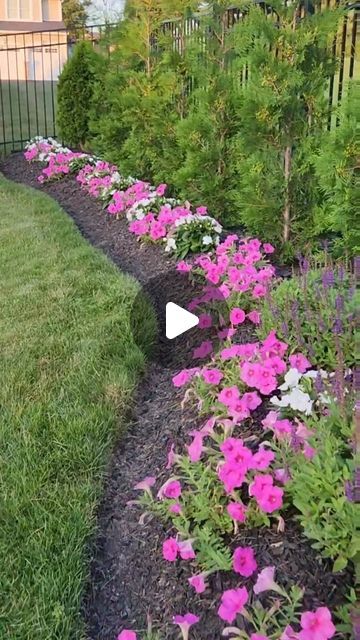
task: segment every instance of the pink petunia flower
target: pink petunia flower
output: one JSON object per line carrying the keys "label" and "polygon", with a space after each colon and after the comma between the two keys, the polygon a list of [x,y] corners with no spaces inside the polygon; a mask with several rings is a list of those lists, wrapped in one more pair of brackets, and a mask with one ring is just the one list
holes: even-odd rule
{"label": "pink petunia flower", "polygon": [[233,558],[233,570],[237,573],[244,577],[250,577],[254,573],[257,568],[257,563],[254,556],[254,550],[250,547],[239,547],[234,551]]}
{"label": "pink petunia flower", "polygon": [[234,521],[241,522],[245,522],[246,516],[246,506],[241,503],[235,502],[237,503],[233,502],[227,505],[227,511],[229,515]]}
{"label": "pink petunia flower", "polygon": [[186,273],[191,271],[192,269],[192,265],[182,260],[177,265],[176,269],[177,271]]}
{"label": "pink petunia flower", "polygon": [[182,512],[182,508],[180,504],[181,503],[175,502],[169,506],[169,510],[171,514],[172,513],[176,515],[178,515]]}
{"label": "pink petunia flower", "polygon": [[258,504],[262,511],[266,513],[272,513],[277,510],[281,508],[283,503],[283,498],[284,490],[276,486],[266,486],[263,491],[261,495],[256,499]]}
{"label": "pink petunia flower", "polygon": [[230,387],[226,387],[219,393],[218,397],[218,401],[226,406],[230,406],[236,401],[240,398],[240,394],[239,390],[237,386],[234,386]]}
{"label": "pink petunia flower", "polygon": [[174,537],[171,537],[164,541],[162,549],[162,551],[164,559],[170,562],[175,562],[177,558],[179,551],[179,549],[177,541]]}
{"label": "pink petunia flower", "polygon": [[275,459],[275,453],[269,449],[267,449],[264,447],[260,447],[257,453],[254,454],[251,461],[251,468],[258,470],[266,470],[269,466]]}
{"label": "pink petunia flower", "polygon": [[320,607],[314,612],[304,612],[301,616],[301,625],[302,629],[299,634],[299,640],[328,640],[334,636],[336,632],[336,629],[332,621],[331,613],[327,607]]}
{"label": "pink petunia flower", "polygon": [[195,431],[190,435],[193,435],[193,440],[191,444],[187,446],[187,448],[190,460],[194,463],[200,461],[201,457],[204,447],[203,446],[203,441],[205,434],[199,431]]}
{"label": "pink petunia flower", "polygon": [[213,368],[214,369],[209,369],[203,370],[202,375],[203,378],[205,382],[209,384],[218,385],[223,378],[223,374],[219,369]]}
{"label": "pink petunia flower", "polygon": [[206,590],[206,586],[204,576],[204,574],[200,574],[198,575],[192,576],[192,577],[188,579],[189,584],[195,589],[196,593],[200,594],[204,592]]}
{"label": "pink petunia flower", "polygon": [[188,613],[183,616],[179,615],[173,617],[173,623],[179,625],[183,636],[183,640],[188,640],[189,636],[189,631],[191,626],[199,622],[200,618],[192,613]]}
{"label": "pink petunia flower", "polygon": [[252,633],[250,637],[250,640],[268,640],[270,639],[266,636],[262,634],[254,633]]}
{"label": "pink petunia flower", "polygon": [[243,323],[245,321],[246,315],[244,311],[242,309],[238,308],[233,308],[230,313],[230,321],[232,325],[236,326]]}
{"label": "pink petunia flower", "polygon": [[244,587],[236,589],[232,589],[225,591],[222,595],[221,602],[220,606],[218,610],[218,614],[221,619],[229,623],[233,623],[236,618],[237,614],[242,612],[248,600],[248,590]]}
{"label": "pink petunia flower", "polygon": [[178,542],[178,548],[180,556],[182,560],[191,560],[196,558],[196,555],[192,546],[192,544],[191,540],[188,540],[184,541]]}
{"label": "pink petunia flower", "polygon": [[266,591],[272,591],[279,592],[279,588],[274,578],[275,574],[275,566],[268,566],[261,571],[258,575],[257,580],[254,586],[253,591],[257,595]]}
{"label": "pink petunia flower", "polygon": [[202,344],[193,351],[193,356],[196,360],[196,358],[202,359],[205,358],[212,353],[213,349],[213,345],[211,341],[203,341]]}
{"label": "pink petunia flower", "polygon": [[311,368],[311,364],[309,361],[303,354],[299,353],[295,353],[289,357],[289,361],[291,365],[291,367],[296,369],[301,373],[305,373],[307,369]]}
{"label": "pink petunia flower", "polygon": [[130,630],[126,630],[125,628],[117,637],[117,640],[137,640],[137,634],[134,632]]}
{"label": "pink petunia flower", "polygon": [[134,487],[135,490],[142,490],[147,492],[151,494],[151,490],[150,492],[151,487],[153,487],[156,481],[157,480],[153,477],[146,477],[141,482],[137,483]]}
{"label": "pink petunia flower", "polygon": [[184,369],[177,374],[172,378],[173,385],[178,388],[179,388],[185,385],[191,378],[191,374],[188,370]]}
{"label": "pink petunia flower", "polygon": [[264,243],[263,245],[263,249],[265,253],[270,254],[274,253],[275,249],[270,243]]}
{"label": "pink petunia flower", "polygon": [[163,499],[164,497],[170,499],[176,499],[180,497],[182,491],[180,482],[177,480],[172,480],[170,479],[161,487],[157,495],[159,499]]}
{"label": "pink petunia flower", "polygon": [[199,322],[198,327],[201,329],[206,329],[211,327],[212,325],[212,318],[210,314],[204,314],[206,313],[199,315]]}
{"label": "pink petunia flower", "polygon": [[260,324],[261,318],[261,314],[258,312],[254,310],[247,314],[247,317],[252,323],[257,325]]}

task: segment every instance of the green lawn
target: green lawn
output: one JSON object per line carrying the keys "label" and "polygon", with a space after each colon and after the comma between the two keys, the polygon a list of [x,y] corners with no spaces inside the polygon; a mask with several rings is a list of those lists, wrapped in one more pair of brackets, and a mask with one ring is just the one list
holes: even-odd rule
{"label": "green lawn", "polygon": [[[101,489],[102,473],[112,445],[119,434],[125,410],[145,360],[141,351],[134,345],[130,327],[130,309],[139,285],[129,277],[123,275],[101,254],[87,244],[61,209],[47,196],[8,182],[0,176],[0,469],[0,638],[8,640],[71,640],[83,638],[79,605],[88,567],[86,546],[95,525],[94,511]],[[149,322],[144,328],[144,346],[148,347],[153,334],[152,315],[148,309]]]}
{"label": "green lawn", "polygon": [[4,145],[4,142],[15,141],[26,141],[36,135],[53,136],[55,132],[57,82],[53,82],[27,81],[29,82],[2,81],[0,88],[0,153],[23,148],[24,145],[20,142]]}

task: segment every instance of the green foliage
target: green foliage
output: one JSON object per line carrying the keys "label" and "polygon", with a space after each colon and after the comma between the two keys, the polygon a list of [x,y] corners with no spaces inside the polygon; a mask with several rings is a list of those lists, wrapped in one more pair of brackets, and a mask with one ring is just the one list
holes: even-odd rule
{"label": "green foliage", "polygon": [[315,169],[323,196],[323,201],[317,212],[316,225],[315,231],[319,233],[335,232],[336,236],[334,251],[341,255],[345,252],[354,256],[360,254],[360,170],[359,157],[360,153],[358,115],[360,107],[360,84],[353,81],[348,90],[348,98],[344,97],[344,107],[340,116],[340,126],[323,136],[323,142],[318,154],[314,158]]}
{"label": "green foliage", "polygon": [[[184,258],[190,253],[202,253],[214,250],[217,246],[222,228],[207,216],[197,216],[177,226],[174,237],[176,245],[175,252],[178,258]],[[181,222],[186,220],[185,217]]]}
{"label": "green foliage", "polygon": [[87,139],[89,131],[89,112],[93,97],[95,84],[103,68],[104,63],[101,55],[97,54],[90,43],[83,41],[77,44],[72,55],[65,65],[59,79],[58,86],[58,105],[57,118],[60,134],[65,143],[73,147],[83,146]]}
{"label": "green foliage", "polygon": [[[329,115],[327,84],[337,65],[329,44],[337,30],[344,11],[343,2],[299,18],[299,4],[275,1],[272,13],[266,12],[257,3],[235,2],[245,13],[245,17],[229,30],[228,23],[228,2],[211,0],[199,13],[199,2],[175,0],[131,0],[126,4],[125,19],[116,30],[107,73],[101,79],[95,91],[90,126],[94,149],[119,165],[122,171],[155,182],[167,182],[173,193],[189,199],[195,204],[206,204],[211,214],[233,226],[244,226],[248,232],[282,247],[282,256],[293,259],[295,251],[317,242],[319,234],[340,230],[341,200],[346,197],[346,224],[341,226],[345,245],[355,252],[356,241],[356,192],[351,172],[354,162],[355,145],[348,145],[336,154],[346,156],[333,179],[331,144],[326,128]],[[184,19],[192,13],[198,20],[196,28],[188,34]],[[163,26],[166,19],[176,23],[175,33]],[[336,136],[348,140],[349,135],[339,131]],[[331,196],[335,181],[337,193],[335,202]],[[344,161],[347,168],[344,184]]]}
{"label": "green foliage", "polygon": [[91,4],[91,0],[61,0],[63,20],[68,31],[72,31],[77,28],[86,26],[85,25],[88,17],[87,10]]}
{"label": "green foliage", "polygon": [[240,123],[239,130],[233,141],[233,164],[239,179],[233,191],[233,201],[241,219],[251,232],[277,244],[296,243],[298,247],[305,244],[312,228],[312,212],[317,196],[316,184],[310,162],[311,152],[326,122],[328,107],[326,100],[326,88],[329,77],[335,71],[332,55],[328,46],[329,36],[336,32],[342,9],[327,9],[297,20],[298,5],[275,2],[270,16],[256,5],[247,5],[247,17],[234,28],[232,35],[234,49],[236,53],[235,66],[240,74],[245,66],[251,71],[244,85],[237,115]]}
{"label": "green foliage", "polygon": [[[295,455],[291,465],[292,480],[287,486],[287,490],[295,506],[301,514],[299,518],[306,536],[315,541],[312,546],[321,551],[322,555],[334,560],[333,570],[336,572],[344,569],[350,559],[354,559],[355,555],[360,552],[360,540],[356,526],[356,505],[349,501],[345,493],[345,483],[351,480],[353,475],[351,452],[349,442],[351,435],[351,424],[333,408],[329,416],[311,421],[307,425],[314,430],[312,443],[318,453],[311,461],[300,455]],[[345,429],[349,441],[341,434]]]}
{"label": "green foliage", "polygon": [[277,336],[288,343],[292,352],[302,351],[316,365],[333,371],[338,365],[340,350],[346,366],[351,367],[355,366],[355,313],[358,297],[354,291],[352,274],[341,266],[337,269],[331,267],[304,272],[289,279],[276,283],[263,303],[261,310],[262,321],[257,333],[260,338],[264,339],[272,329],[276,330]]}

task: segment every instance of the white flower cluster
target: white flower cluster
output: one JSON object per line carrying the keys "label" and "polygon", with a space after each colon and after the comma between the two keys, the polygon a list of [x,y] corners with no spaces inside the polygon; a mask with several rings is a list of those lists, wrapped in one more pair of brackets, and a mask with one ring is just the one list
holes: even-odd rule
{"label": "white flower cluster", "polygon": [[[221,225],[214,218],[210,217],[212,216],[189,213],[188,215],[180,218],[175,222],[175,226],[178,227],[187,224],[199,223],[200,224],[206,222],[210,224],[213,228],[216,234],[220,235],[222,231]],[[210,236],[204,236],[204,238],[210,238],[210,242],[204,242],[204,244],[209,244],[214,241]]]}
{"label": "white flower cluster", "polygon": [[[30,141],[26,143],[25,148],[28,152],[35,148],[40,150],[40,153],[33,159],[36,161],[43,162],[47,162],[51,156],[53,156],[59,153],[70,153],[70,149],[61,145],[58,141],[51,137],[45,138],[41,136],[34,136]],[[51,147],[45,151],[41,151],[41,147]]]}
{"label": "white flower cluster", "polygon": [[[274,405],[280,408],[290,408],[295,411],[298,411],[307,415],[311,414],[313,407],[314,401],[308,392],[308,383],[305,381],[315,380],[319,374],[324,381],[335,374],[329,374],[325,371],[321,369],[320,371],[314,370],[310,370],[305,373],[300,373],[296,368],[291,368],[286,374],[284,378],[284,383],[277,388],[284,393],[279,397],[273,396],[270,401]],[[326,394],[320,394],[319,399],[324,404],[328,404],[330,397]]]}

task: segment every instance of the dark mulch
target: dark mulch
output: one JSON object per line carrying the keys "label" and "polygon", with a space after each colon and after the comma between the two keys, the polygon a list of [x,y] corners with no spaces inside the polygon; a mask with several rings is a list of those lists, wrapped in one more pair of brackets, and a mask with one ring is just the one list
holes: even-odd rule
{"label": "dark mulch", "polygon": [[[161,549],[164,536],[170,533],[158,520],[149,515],[140,523],[141,510],[126,504],[137,496],[132,487],[147,475],[155,475],[162,481],[165,477],[166,454],[172,442],[182,444],[189,431],[198,426],[190,409],[181,410],[182,393],[175,390],[170,382],[175,367],[189,365],[189,343],[180,343],[169,359],[162,348],[139,386],[134,402],[129,428],[115,449],[108,468],[103,497],[98,514],[98,534],[92,549],[91,574],[83,608],[90,640],[113,640],[122,628],[145,629],[149,614],[155,627],[161,628],[163,640],[173,640],[179,634],[171,624],[172,615],[191,611],[201,616],[201,622],[194,630],[193,637],[198,640],[211,640],[220,636],[223,626],[216,614],[220,591],[246,582],[233,575],[216,575],[209,580],[210,587],[202,597],[196,596],[186,583],[191,571],[189,563],[169,564],[162,559]],[[161,249],[150,245],[141,246],[127,230],[127,223],[123,220],[116,221],[106,216],[97,203],[81,191],[73,178],[39,187],[37,180],[39,164],[28,165],[19,154],[13,154],[0,165],[0,169],[8,178],[40,189],[55,198],[74,220],[84,237],[107,254],[121,269],[134,275],[147,290],[149,281],[155,277],[168,282],[167,274],[171,273],[171,285],[164,298],[174,299],[174,286],[180,298],[184,293],[184,279],[175,282],[174,263]],[[272,564],[276,565],[279,581],[286,586],[296,583],[306,587],[305,605],[310,609],[325,604],[333,608],[342,602],[351,577],[347,572],[333,575],[329,564],[320,558],[303,537],[296,521],[287,519],[285,533],[279,533],[275,529],[246,531],[239,534],[236,544],[254,546],[260,568]],[[150,296],[156,304],[159,293]]]}

